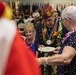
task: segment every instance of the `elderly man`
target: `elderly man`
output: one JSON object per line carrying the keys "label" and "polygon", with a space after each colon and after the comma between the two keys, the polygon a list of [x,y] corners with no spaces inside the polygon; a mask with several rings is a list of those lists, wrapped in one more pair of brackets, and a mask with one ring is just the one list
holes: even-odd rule
{"label": "elderly man", "polygon": [[[61,45],[61,40],[63,35],[61,34],[64,34],[68,31],[64,28],[63,28],[60,17],[58,20],[55,16],[55,13],[53,12],[55,12],[53,8],[48,4],[50,3],[47,3],[44,7],[42,11],[42,15],[44,22],[41,22],[37,24],[36,33],[36,37],[39,42],[39,47],[46,46],[57,47]],[[48,70],[48,74],[51,75],[52,75],[52,67],[47,66],[49,67],[47,68]],[[44,55],[44,53],[43,52],[39,52],[39,57],[43,57]],[[51,56],[53,53],[50,53]],[[42,69],[43,71],[43,68]]]}

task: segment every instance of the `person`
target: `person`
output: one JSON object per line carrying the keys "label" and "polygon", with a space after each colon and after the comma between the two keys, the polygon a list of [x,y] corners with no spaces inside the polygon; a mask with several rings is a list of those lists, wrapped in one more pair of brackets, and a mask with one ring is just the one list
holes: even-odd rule
{"label": "person", "polygon": [[32,17],[34,18],[34,22],[33,20],[34,23],[35,29],[37,24],[38,23],[40,18],[40,14],[37,8],[34,13],[33,11]]}
{"label": "person", "polygon": [[38,9],[37,8],[33,14],[32,13],[33,18],[37,19],[41,16],[40,15],[38,11]]}
{"label": "person", "polygon": [[[36,33],[36,38],[38,39],[39,43],[39,47],[41,47],[45,46],[46,48],[46,46],[53,47],[59,47],[61,44],[62,34],[66,34],[64,33],[63,32],[64,28],[63,30],[62,25],[60,18],[58,21],[58,18],[55,17],[55,11],[49,4],[48,2],[46,5],[45,3],[45,7],[44,5],[42,12],[43,21],[37,24]],[[52,66],[47,65],[47,71],[48,69],[47,74],[48,75],[52,75],[52,73],[56,74],[55,73],[52,67]],[[44,54],[44,52],[39,52],[38,55],[38,57],[44,57],[45,52]],[[44,70],[43,72],[44,68],[43,65],[41,65],[42,75],[44,75]],[[49,53],[47,54],[49,55],[53,55],[53,53],[51,52]],[[65,32],[67,32],[66,29]]]}
{"label": "person", "polygon": [[19,16],[19,20],[17,22],[17,27],[19,23],[20,25],[21,23],[24,24],[23,14],[20,14]]}
{"label": "person", "polygon": [[30,12],[27,8],[24,13],[24,18],[27,19],[28,19],[30,15]]}
{"label": "person", "polygon": [[26,39],[24,39],[26,44],[28,45],[27,48],[30,48],[36,57],[38,56],[38,50],[37,52],[38,46],[37,41],[35,37],[35,29],[33,23],[27,22],[29,23],[26,23],[24,30],[25,35]]}
{"label": "person", "polygon": [[20,13],[18,9],[16,9],[15,14],[15,19],[19,19],[19,17]]}
{"label": "person", "polygon": [[[33,54],[30,50],[26,48],[24,43],[19,32],[20,31],[17,31],[16,25],[10,20],[12,17],[13,16],[9,14],[13,14],[12,13],[9,7],[2,2],[0,2],[0,75],[40,75],[39,65],[38,65],[34,55]],[[34,71],[35,69],[35,73]]]}
{"label": "person", "polygon": [[[43,17],[43,19],[42,22],[40,22],[37,24],[37,27],[36,27],[36,37],[39,40],[40,45],[44,45],[44,46],[50,46],[50,45],[53,46],[54,45],[54,47],[56,47],[55,42],[56,42],[56,40],[54,40],[55,38],[58,39],[57,36],[62,35],[63,33],[64,28],[62,26],[61,20],[59,20],[59,22],[58,22],[58,20],[57,20],[58,18],[56,18],[54,13],[54,9],[49,5],[49,3],[45,4],[44,8],[43,8],[43,10],[42,10],[42,17]],[[65,33],[64,34],[68,32],[67,29],[65,29]],[[50,44],[48,44],[48,40],[50,41]],[[61,40],[62,36],[60,37]],[[49,9],[47,10],[47,8]],[[57,31],[60,31],[60,32]],[[57,23],[59,23],[57,24]],[[62,32],[60,33],[60,32]],[[59,46],[60,46],[60,45]]]}
{"label": "person", "polygon": [[76,75],[76,14],[75,16],[76,10],[76,6],[69,6],[65,8],[62,12],[61,16],[63,24],[67,29],[69,31],[62,40],[62,44],[59,50],[57,48],[54,52],[57,50],[58,50],[58,54],[53,55],[55,56],[47,57],[39,58],[37,59],[39,63],[40,61],[40,64],[46,64],[53,65],[57,65],[57,74],[55,75]]}

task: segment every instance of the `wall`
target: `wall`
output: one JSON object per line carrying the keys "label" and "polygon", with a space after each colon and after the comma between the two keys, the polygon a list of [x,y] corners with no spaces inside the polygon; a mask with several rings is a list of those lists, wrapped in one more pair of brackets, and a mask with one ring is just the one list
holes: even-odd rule
{"label": "wall", "polygon": [[72,5],[76,5],[76,0],[49,0],[50,5],[55,8],[56,8],[56,5],[59,4],[67,6]]}
{"label": "wall", "polygon": [[[33,4],[34,3],[45,3],[49,2],[50,4],[54,6],[53,4],[56,3],[67,3],[65,4],[70,3],[76,3],[76,0],[10,0],[13,1],[23,1],[24,4],[29,3]],[[11,1],[9,0],[3,0],[6,1]]]}
{"label": "wall", "polygon": [[[30,3],[32,7],[33,4],[38,4],[42,3],[44,6],[44,4],[49,2],[49,3],[52,7],[56,9],[58,3],[58,6],[64,6],[62,7],[66,6],[64,7],[71,5],[76,5],[76,0],[10,0],[13,1],[22,1],[24,6],[25,5],[27,4],[25,3]],[[7,1],[11,1],[9,0],[4,0]]]}

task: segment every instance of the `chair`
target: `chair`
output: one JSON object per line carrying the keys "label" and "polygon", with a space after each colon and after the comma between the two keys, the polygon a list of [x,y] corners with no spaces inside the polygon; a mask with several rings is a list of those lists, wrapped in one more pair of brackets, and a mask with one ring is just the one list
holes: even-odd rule
{"label": "chair", "polygon": [[25,24],[21,24],[23,23],[19,24],[18,23],[18,28],[21,34],[25,33],[24,32],[24,28]]}

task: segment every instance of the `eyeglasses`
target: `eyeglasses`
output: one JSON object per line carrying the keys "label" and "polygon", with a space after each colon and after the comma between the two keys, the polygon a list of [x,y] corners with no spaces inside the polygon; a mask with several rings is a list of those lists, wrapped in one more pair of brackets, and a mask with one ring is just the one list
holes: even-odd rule
{"label": "eyeglasses", "polygon": [[60,22],[65,23],[66,19],[66,18],[60,20],[62,21]]}

